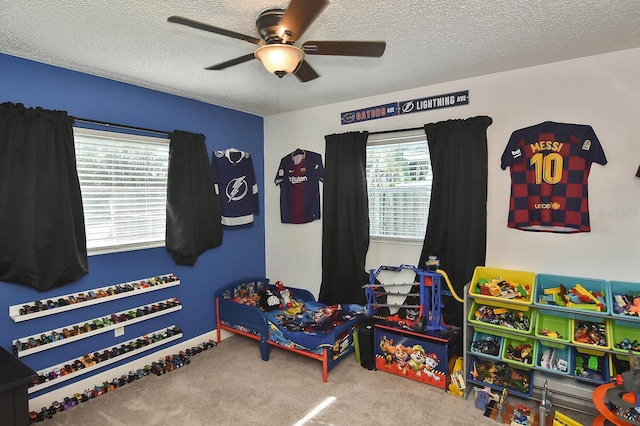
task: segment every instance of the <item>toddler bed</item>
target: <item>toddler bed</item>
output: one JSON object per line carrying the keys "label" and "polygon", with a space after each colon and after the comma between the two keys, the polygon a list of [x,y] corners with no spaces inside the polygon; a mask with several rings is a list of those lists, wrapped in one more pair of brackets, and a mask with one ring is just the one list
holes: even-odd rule
{"label": "toddler bed", "polygon": [[328,306],[317,301],[309,291],[297,288],[285,288],[281,284],[273,285],[265,278],[252,278],[233,282],[215,292],[216,306],[217,342],[221,342],[221,330],[225,330],[258,340],[262,359],[268,361],[272,345],[322,362],[322,381],[327,383],[329,371],[341,360],[353,350],[353,330],[365,317],[363,306],[350,304]]}

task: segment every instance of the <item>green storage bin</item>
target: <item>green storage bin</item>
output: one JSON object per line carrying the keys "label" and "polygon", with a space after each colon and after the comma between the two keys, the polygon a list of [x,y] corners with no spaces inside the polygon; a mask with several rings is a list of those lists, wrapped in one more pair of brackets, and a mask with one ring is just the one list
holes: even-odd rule
{"label": "green storage bin", "polygon": [[[474,300],[469,311],[468,321],[475,326],[498,333],[503,332],[529,335],[533,333],[533,327],[535,320],[535,309],[527,305],[517,305],[495,301],[489,302]],[[499,314],[505,317],[515,318],[520,322],[515,322],[513,327],[507,326],[498,322],[499,317],[496,315],[490,316],[484,315],[490,311],[495,312],[497,311],[505,313]]]}
{"label": "green storage bin", "polygon": [[534,337],[515,336],[505,338],[502,356],[502,360],[508,364],[517,368],[528,369],[534,367],[537,356],[537,341]]}
{"label": "green storage bin", "polygon": [[[611,349],[615,352],[624,354],[628,354],[628,350],[631,349],[636,355],[640,355],[640,323],[635,322],[617,321],[618,320],[609,322],[611,333]],[[630,344],[637,343],[630,347],[620,344],[624,339],[628,339]]]}
{"label": "green storage bin", "polygon": [[[571,343],[572,327],[571,319],[556,314],[558,312],[539,309],[537,315],[535,330],[535,336],[540,338],[547,339],[563,343]],[[553,337],[553,333],[557,334],[558,337]]]}

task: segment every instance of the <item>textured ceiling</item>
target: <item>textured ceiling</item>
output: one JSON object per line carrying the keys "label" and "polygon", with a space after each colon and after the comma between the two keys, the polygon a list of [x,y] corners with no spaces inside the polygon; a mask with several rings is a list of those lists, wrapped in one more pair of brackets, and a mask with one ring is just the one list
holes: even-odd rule
{"label": "textured ceiling", "polygon": [[0,52],[174,94],[263,116],[502,71],[625,49],[640,47],[640,1],[636,0],[387,0],[333,0],[296,44],[300,45],[307,40],[386,40],[387,48],[383,58],[308,56],[307,60],[322,77],[303,84],[292,75],[280,79],[266,72],[258,60],[253,60],[222,71],[206,71],[204,67],[253,52],[255,44],[167,22],[168,16],[179,15],[259,38],[254,21],[262,10],[287,7],[288,0],[145,0],[31,0],[27,2],[0,0]]}

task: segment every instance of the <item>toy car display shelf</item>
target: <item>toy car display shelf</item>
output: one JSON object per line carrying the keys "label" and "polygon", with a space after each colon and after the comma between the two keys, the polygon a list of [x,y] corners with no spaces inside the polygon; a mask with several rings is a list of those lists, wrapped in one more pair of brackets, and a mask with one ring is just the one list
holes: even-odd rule
{"label": "toy car display shelf", "polygon": [[19,357],[25,356],[99,334],[122,327],[180,310],[182,306],[179,300],[175,298],[170,298],[153,304],[136,307],[121,312],[115,313],[110,316],[91,319],[83,323],[68,326],[13,340],[14,353]]}
{"label": "toy car display shelf", "polygon": [[9,315],[15,323],[55,314],[66,311],[115,300],[165,288],[179,285],[180,281],[175,275],[171,274],[162,275],[100,288],[85,291],[81,293],[62,295],[53,298],[24,303],[19,305],[14,305],[9,307]]}
{"label": "toy car display shelf", "polygon": [[138,337],[133,339],[126,345],[124,344],[119,347],[107,348],[100,349],[92,354],[86,354],[74,360],[70,360],[54,366],[38,371],[38,379],[36,383],[27,390],[29,394],[36,392],[48,387],[85,374],[113,363],[152,349],[178,339],[182,338],[182,331],[174,325],[165,329],[157,330]]}
{"label": "toy car display shelf", "polygon": [[[640,328],[628,321],[640,321],[640,290],[634,290],[633,283],[618,283],[595,279],[554,275],[485,267],[477,267],[466,292],[465,307],[467,314],[465,321],[465,356],[466,376],[469,383],[490,387],[500,390],[504,388],[526,397],[531,396],[534,370],[560,377],[571,377],[584,384],[599,385],[610,381],[610,356],[618,351],[620,356],[635,343],[640,352]],[[637,299],[638,312],[629,317],[628,308],[634,306],[633,299]],[[623,307],[612,309],[616,298]],[[635,289],[640,289],[640,285],[635,283]]]}
{"label": "toy car display shelf", "polygon": [[[368,311],[377,321],[374,325],[374,368],[447,390],[449,380],[449,361],[453,359],[459,342],[459,328],[446,325],[442,319],[442,295],[453,295],[441,289],[444,271],[422,270],[410,265],[382,266],[375,270],[371,270],[369,284],[365,285]],[[401,272],[405,270],[411,271],[418,278],[418,282],[404,283],[382,284],[376,283],[378,275],[383,272]],[[406,308],[407,313],[403,319],[397,319],[398,315],[381,316],[381,308],[397,309]],[[388,296],[397,296],[406,298],[404,303],[388,303]]]}

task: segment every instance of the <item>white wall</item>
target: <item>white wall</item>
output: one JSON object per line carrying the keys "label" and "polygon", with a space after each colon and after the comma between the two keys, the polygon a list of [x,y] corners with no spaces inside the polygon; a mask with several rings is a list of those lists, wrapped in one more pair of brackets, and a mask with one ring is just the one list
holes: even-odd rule
{"label": "white wall", "polygon": [[[493,124],[487,129],[489,158],[487,266],[584,277],[640,282],[640,179],[634,177],[640,163],[640,77],[640,49],[628,50],[468,79],[272,116],[265,117],[265,152],[266,276],[289,285],[308,289],[317,295],[320,289],[322,228],[321,221],[303,225],[281,224],[279,213],[279,190],[273,182],[280,159],[298,147],[324,154],[324,135],[352,131],[380,131],[421,126],[426,123],[483,115],[493,117]],[[593,164],[589,181],[589,198],[592,232],[568,235],[519,231],[506,227],[510,187],[509,171],[500,169],[500,158],[512,131],[547,120],[551,121],[591,125],[599,138],[609,162],[604,166]],[[381,119],[344,126],[340,124],[340,113],[370,106],[448,93],[469,89],[469,105]],[[393,265],[402,263],[415,264],[419,257],[421,246],[371,244],[366,267],[375,268],[382,264]]]}

